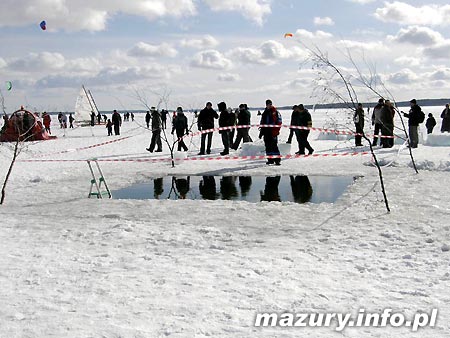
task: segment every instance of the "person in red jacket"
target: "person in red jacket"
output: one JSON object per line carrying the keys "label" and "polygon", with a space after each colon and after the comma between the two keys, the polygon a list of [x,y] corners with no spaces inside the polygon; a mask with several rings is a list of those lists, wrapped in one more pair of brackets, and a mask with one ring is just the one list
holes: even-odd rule
{"label": "person in red jacket", "polygon": [[[280,156],[280,152],[278,146],[278,136],[281,128],[282,120],[281,115],[273,105],[271,100],[266,100],[266,108],[262,115],[260,123],[262,125],[268,125],[281,126],[279,127],[261,127],[260,132],[259,138],[263,138],[265,146],[266,155],[271,156]],[[266,164],[271,165],[269,164],[281,165],[281,158],[279,157],[277,158],[268,158]]]}
{"label": "person in red jacket", "polygon": [[45,112],[43,114],[43,123],[46,131],[50,134],[51,134],[50,127],[51,122],[51,118],[49,114]]}

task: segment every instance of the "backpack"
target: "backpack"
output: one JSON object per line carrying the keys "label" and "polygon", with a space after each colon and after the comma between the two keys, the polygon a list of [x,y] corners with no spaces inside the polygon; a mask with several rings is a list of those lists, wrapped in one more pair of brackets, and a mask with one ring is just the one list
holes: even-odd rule
{"label": "backpack", "polygon": [[419,114],[418,121],[419,123],[423,123],[425,119],[425,113],[421,110]]}

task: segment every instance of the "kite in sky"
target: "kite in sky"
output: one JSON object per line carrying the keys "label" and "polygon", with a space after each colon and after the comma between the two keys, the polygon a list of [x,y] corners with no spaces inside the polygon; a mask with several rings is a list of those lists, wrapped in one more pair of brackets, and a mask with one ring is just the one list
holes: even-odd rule
{"label": "kite in sky", "polygon": [[46,30],[46,21],[42,21],[40,24],[40,27],[42,30]]}
{"label": "kite in sky", "polygon": [[283,36],[286,38],[289,37],[293,37],[293,34],[291,33],[287,33]]}
{"label": "kite in sky", "polygon": [[9,92],[12,88],[12,82],[10,81],[6,81],[6,88]]}

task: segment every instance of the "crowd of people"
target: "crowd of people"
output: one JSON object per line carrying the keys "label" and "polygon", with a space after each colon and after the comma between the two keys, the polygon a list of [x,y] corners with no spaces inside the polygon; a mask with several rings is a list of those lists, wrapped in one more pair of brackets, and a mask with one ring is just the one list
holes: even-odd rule
{"label": "crowd of people", "polygon": [[[228,107],[224,101],[217,103],[217,112],[209,101],[199,113],[195,112],[198,130],[202,132],[199,155],[210,154],[215,123],[217,119],[223,148],[219,155],[229,155],[230,149],[237,150],[241,143],[253,142],[249,133],[251,121],[251,114],[247,104],[242,103],[235,111]],[[371,119],[374,137],[371,143],[375,147],[379,143],[382,148],[391,148],[394,144],[394,121],[396,112],[402,113],[408,120],[409,147],[417,148],[419,140],[418,126],[425,121],[425,115],[415,99],[410,100],[410,109],[408,113],[401,112],[389,101],[381,97],[373,108]],[[263,112],[257,111],[260,118],[259,138],[263,140],[268,164],[280,165],[281,161],[278,140],[282,122],[282,116],[269,98],[265,103],[265,108]],[[309,143],[308,138],[312,124],[312,116],[303,104],[293,105],[290,123],[290,133],[286,143],[290,144],[295,136],[298,146],[297,155],[313,154],[314,150]],[[152,133],[150,144],[146,150],[150,152],[162,152],[162,130],[167,128],[167,120],[170,112],[164,109],[160,111],[153,106],[145,115],[146,126]],[[90,125],[100,124],[104,120],[109,135],[119,135],[122,121],[134,120],[134,113],[127,112],[123,113],[123,120],[121,114],[116,109],[109,120],[106,115],[96,114],[92,111]],[[172,117],[172,135],[176,135],[178,143],[177,151],[187,151],[188,148],[184,141],[184,136],[191,132],[187,117],[184,113],[182,107],[178,107]],[[353,118],[355,129],[355,147],[363,146],[362,139],[364,134],[365,114],[363,105],[359,103],[353,114]],[[440,116],[442,120],[441,133],[450,132],[450,107],[447,103]],[[58,121],[61,128],[74,128],[73,124],[75,120],[72,114],[58,113]],[[425,124],[428,134],[432,133],[437,123],[434,117],[430,112]],[[51,115],[45,112],[41,115],[46,132],[51,133]],[[366,108],[369,113],[371,108]]]}
{"label": "crowd of people", "polygon": [[[199,155],[210,154],[215,123],[216,118],[218,121],[219,131],[224,149],[219,154],[223,156],[228,155],[231,149],[237,150],[241,142],[245,143],[252,142],[249,132],[249,127],[251,120],[251,115],[249,110],[247,104],[242,103],[236,111],[228,108],[226,103],[223,101],[217,104],[218,113],[213,107],[211,102],[207,102],[205,108],[201,110],[197,117],[197,126],[199,131],[203,131],[201,138],[201,143]],[[263,138],[267,155],[275,157],[267,159],[267,164],[271,164],[280,165],[281,159],[275,156],[280,156],[280,152],[278,148],[278,138],[280,127],[282,120],[281,115],[273,105],[271,100],[267,100],[265,110],[261,117],[261,122],[265,127],[260,128],[260,138]],[[151,122],[152,137],[150,145],[146,150],[150,152],[162,152],[161,129],[164,128],[162,114],[152,107],[151,111],[147,112],[146,117],[147,126],[149,127]],[[182,150],[187,151],[188,149],[183,140],[183,136],[189,134],[189,127],[187,118],[184,114],[182,107],[178,107],[172,121],[172,135],[176,132],[178,143],[178,151]],[[248,126],[239,128],[228,128],[235,126]],[[312,150],[308,144],[305,144],[307,148]]]}

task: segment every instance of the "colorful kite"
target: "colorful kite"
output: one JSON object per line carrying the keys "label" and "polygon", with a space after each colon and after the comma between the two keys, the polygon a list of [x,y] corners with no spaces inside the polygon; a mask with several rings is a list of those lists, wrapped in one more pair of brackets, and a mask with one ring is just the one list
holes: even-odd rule
{"label": "colorful kite", "polygon": [[287,33],[283,36],[286,38],[289,37],[293,37],[293,34],[291,33]]}
{"label": "colorful kite", "polygon": [[12,88],[12,82],[10,81],[6,81],[6,88],[9,92]]}
{"label": "colorful kite", "polygon": [[42,21],[40,24],[40,27],[42,30],[46,30],[46,21]]}

